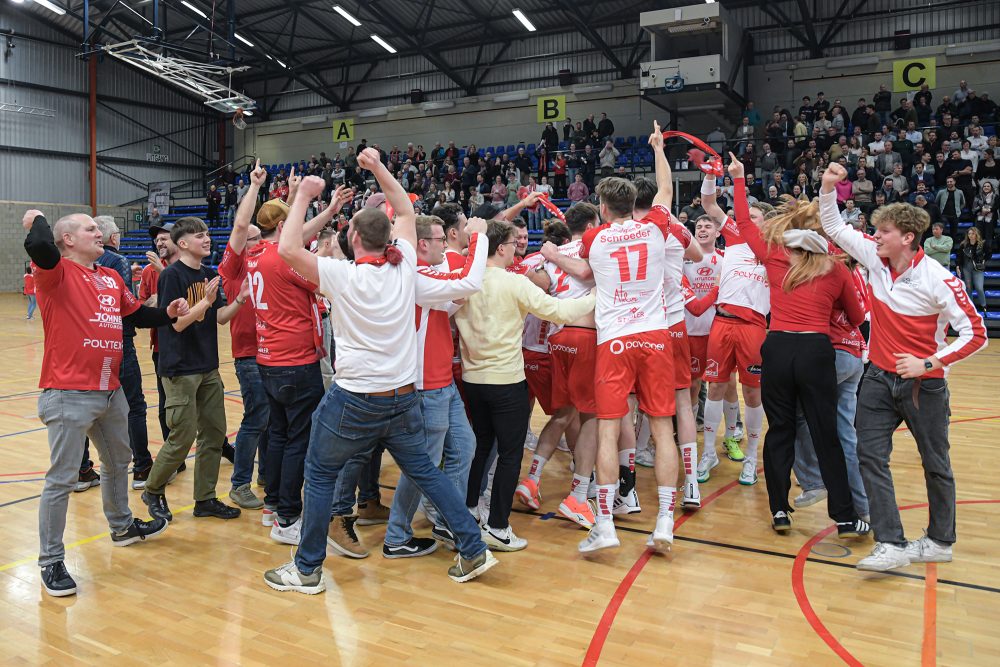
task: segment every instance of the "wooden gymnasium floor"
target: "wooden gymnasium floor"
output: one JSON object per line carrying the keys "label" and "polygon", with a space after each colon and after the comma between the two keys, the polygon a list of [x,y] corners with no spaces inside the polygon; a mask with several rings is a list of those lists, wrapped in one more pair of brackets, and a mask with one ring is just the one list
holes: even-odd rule
{"label": "wooden gymnasium floor", "polygon": [[[42,593],[36,564],[38,499],[47,465],[46,435],[36,418],[36,384],[42,353],[41,321],[24,322],[22,296],[0,296],[0,334],[4,372],[0,374],[0,604],[0,661],[4,664],[283,665],[674,665],[996,665],[1000,643],[994,622],[1000,613],[1000,583],[996,536],[1000,531],[1000,493],[994,487],[1000,406],[995,403],[1000,354],[995,346],[952,374],[953,461],[958,481],[958,543],[953,564],[912,566],[890,577],[858,573],[852,566],[872,543],[831,540],[823,504],[797,512],[791,536],[778,537],[769,529],[765,485],[737,486],[738,465],[725,461],[703,488],[704,508],[679,518],[673,554],[653,555],[643,547],[657,510],[651,470],[638,473],[644,512],[618,524],[623,547],[585,561],[575,549],[584,532],[552,515],[570,479],[567,455],[559,453],[545,470],[542,514],[515,513],[512,525],[531,543],[525,552],[498,555],[501,565],[476,582],[457,586],[445,576],[451,555],[443,549],[425,558],[387,561],[378,554],[384,527],[359,528],[373,555],[362,561],[330,556],[326,563],[328,591],[316,597],[275,593],[262,584],[262,571],[289,560],[290,548],[271,542],[255,511],[231,522],[192,518],[190,471],[168,489],[176,520],[158,541],[119,550],[111,547],[97,489],[72,496],[66,534],[67,564],[79,583],[79,595],[57,600]],[[923,481],[912,438],[899,432],[893,470],[909,536],[918,538],[925,520]],[[242,410],[231,360],[223,363],[230,431],[236,430]],[[138,339],[150,405],[157,399],[143,332]],[[391,488],[399,474],[387,455],[382,482]],[[148,412],[152,449],[160,444],[154,409]],[[224,463],[218,492],[226,495],[231,468]],[[148,516],[137,492],[131,492],[133,511]],[[219,333],[228,360],[228,329]],[[533,421],[536,433],[544,421],[538,412]]]}

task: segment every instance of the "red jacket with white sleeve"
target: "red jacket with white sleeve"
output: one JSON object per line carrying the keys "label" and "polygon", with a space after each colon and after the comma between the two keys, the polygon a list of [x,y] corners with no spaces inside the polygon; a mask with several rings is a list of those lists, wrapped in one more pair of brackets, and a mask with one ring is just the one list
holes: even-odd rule
{"label": "red jacket with white sleeve", "polygon": [[[908,353],[920,358],[937,357],[945,367],[927,373],[925,377],[945,377],[948,366],[970,356],[987,346],[986,332],[982,318],[972,305],[962,282],[939,263],[926,257],[922,249],[918,250],[909,267],[899,275],[894,275],[888,260],[878,257],[875,240],[844,223],[840,216],[834,191],[820,194],[820,215],[824,231],[837,245],[869,270],[868,300],[871,310],[870,361],[879,368],[893,373],[896,366],[895,353]],[[950,345],[945,340],[949,325],[959,334]]]}

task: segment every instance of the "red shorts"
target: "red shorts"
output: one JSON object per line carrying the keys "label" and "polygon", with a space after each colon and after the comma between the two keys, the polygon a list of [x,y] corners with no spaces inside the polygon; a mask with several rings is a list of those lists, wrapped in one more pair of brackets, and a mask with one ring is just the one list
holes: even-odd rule
{"label": "red shorts", "polygon": [[672,341],[668,330],[658,330],[624,336],[607,341],[597,348],[595,393],[597,406],[597,417],[601,419],[614,419],[622,417],[629,412],[627,397],[634,389],[638,399],[639,407],[647,415],[655,417],[673,416],[675,412],[675,382],[673,364]]}
{"label": "red shorts", "polygon": [[767,333],[764,327],[740,319],[717,316],[713,322],[708,342],[704,378],[707,382],[728,382],[734,370],[738,371],[740,383],[744,385],[757,388],[761,387],[761,346]]}
{"label": "red shorts", "polygon": [[676,390],[689,389],[692,383],[692,376],[690,366],[690,349],[685,321],[683,320],[669,328],[673,358],[673,366],[675,386]]}
{"label": "red shorts", "polygon": [[526,349],[522,349],[524,361],[524,369],[529,391],[530,398],[536,399],[546,415],[552,415],[554,411],[552,405],[552,378],[550,358],[549,354]]}
{"label": "red shorts", "polygon": [[582,413],[593,414],[597,412],[594,385],[597,346],[595,329],[584,327],[567,326],[549,338],[552,367],[552,407],[557,410],[567,406],[572,406]]}
{"label": "red shorts", "polygon": [[709,336],[688,336],[688,340],[690,351],[690,367],[692,379],[701,379],[704,375],[707,356],[707,351]]}

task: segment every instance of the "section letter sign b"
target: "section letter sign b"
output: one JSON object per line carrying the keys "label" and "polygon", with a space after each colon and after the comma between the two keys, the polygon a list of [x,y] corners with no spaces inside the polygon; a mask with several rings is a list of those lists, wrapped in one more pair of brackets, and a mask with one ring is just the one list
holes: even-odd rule
{"label": "section letter sign b", "polygon": [[354,137],[354,119],[337,119],[333,121],[333,142],[338,142],[353,141]]}
{"label": "section letter sign b", "polygon": [[537,123],[543,123],[564,121],[566,117],[566,102],[565,95],[537,97]]}

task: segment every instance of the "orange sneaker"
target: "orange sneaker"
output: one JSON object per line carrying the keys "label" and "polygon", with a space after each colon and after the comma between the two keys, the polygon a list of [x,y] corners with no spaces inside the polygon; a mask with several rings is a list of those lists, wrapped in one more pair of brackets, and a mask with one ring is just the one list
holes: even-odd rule
{"label": "orange sneaker", "polygon": [[520,482],[515,491],[515,495],[521,503],[534,510],[539,510],[541,499],[538,484],[529,478],[526,478]]}
{"label": "orange sneaker", "polygon": [[569,494],[560,504],[559,509],[559,514],[567,518],[585,528],[589,529],[594,526],[596,519],[593,510],[588,502],[581,502]]}

